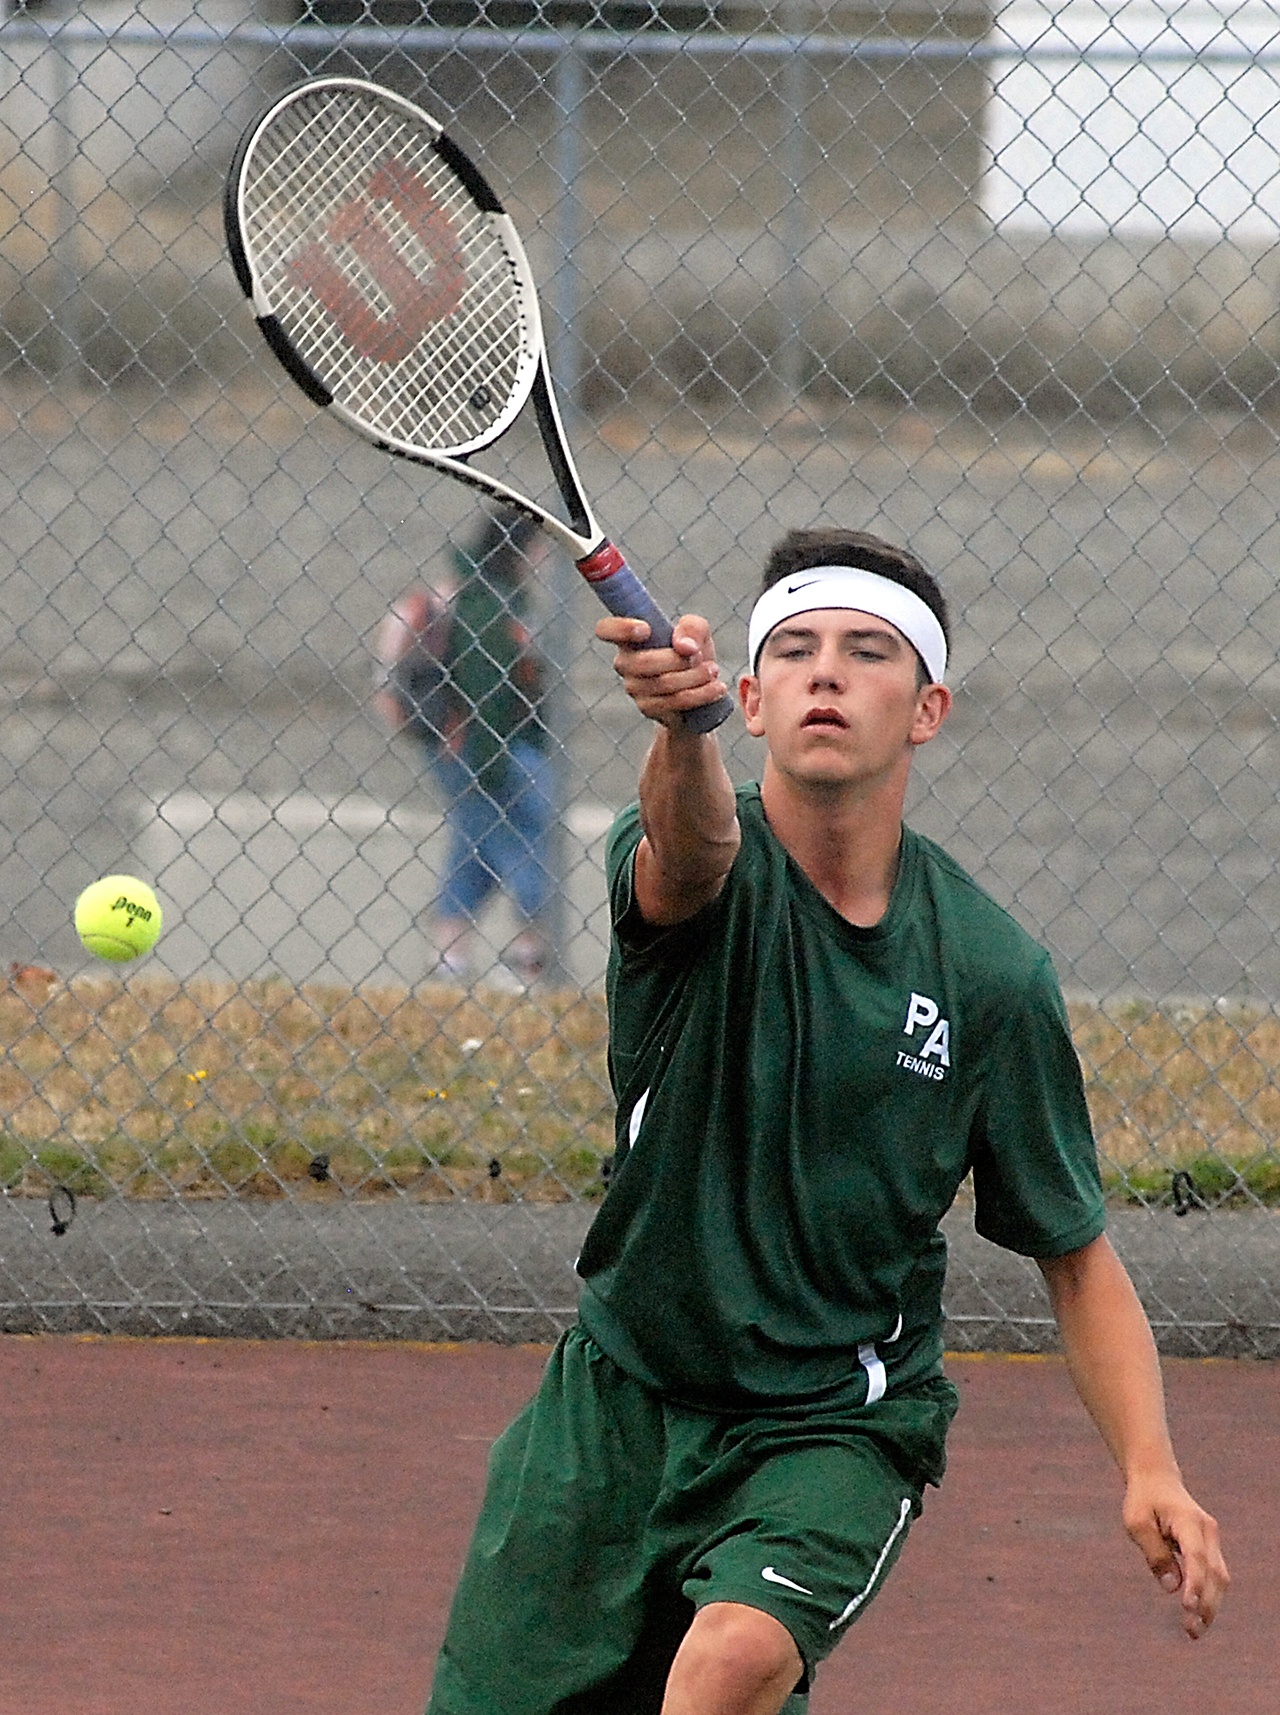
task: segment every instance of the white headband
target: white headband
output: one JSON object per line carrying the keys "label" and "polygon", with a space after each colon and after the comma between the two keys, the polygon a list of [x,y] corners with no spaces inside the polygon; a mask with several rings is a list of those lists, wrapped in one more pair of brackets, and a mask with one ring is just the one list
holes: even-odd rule
{"label": "white headband", "polygon": [[941,623],[928,605],[911,590],[880,574],[845,566],[820,566],[803,569],[774,583],[756,602],[749,623],[749,671],[756,673],[760,651],[769,633],[784,620],[803,613],[828,609],[852,610],[872,614],[894,626],[917,650],[933,683],[943,681],[947,660],[947,646]]}

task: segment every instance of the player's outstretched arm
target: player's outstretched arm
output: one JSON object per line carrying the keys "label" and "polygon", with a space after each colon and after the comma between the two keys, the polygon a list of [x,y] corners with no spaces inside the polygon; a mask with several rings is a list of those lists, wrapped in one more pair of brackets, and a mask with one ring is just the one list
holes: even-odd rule
{"label": "player's outstretched arm", "polygon": [[595,634],[618,648],[613,665],[634,703],[658,728],[640,776],[640,808],[645,833],[636,856],[636,901],[647,922],[670,926],[686,920],[716,897],[733,863],[740,842],[735,795],[714,734],[692,734],[680,718],[686,709],[717,701],[724,694],[709,624],[699,616],[685,615],[674,624],[671,648],[649,650],[646,622],[609,616],[598,622]]}
{"label": "player's outstretched arm", "polygon": [[1074,1384],[1125,1477],[1124,1525],[1165,1590],[1179,1593],[1184,1629],[1191,1638],[1200,1638],[1213,1621],[1230,1580],[1220,1548],[1217,1523],[1186,1491],[1168,1433],[1159,1361],[1147,1319],[1127,1273],[1104,1235],[1079,1251],[1041,1262]]}

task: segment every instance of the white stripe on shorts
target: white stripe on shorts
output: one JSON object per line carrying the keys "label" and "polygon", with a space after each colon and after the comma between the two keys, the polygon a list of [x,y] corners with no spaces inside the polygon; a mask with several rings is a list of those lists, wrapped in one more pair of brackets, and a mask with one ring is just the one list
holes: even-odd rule
{"label": "white stripe on shorts", "polygon": [[901,1502],[898,1520],[884,1544],[868,1581],[862,1590],[852,1598],[838,1617],[829,1624],[829,1630],[837,1629],[853,1616],[869,1597],[893,1547],[908,1523],[912,1504],[909,1496]]}
{"label": "white stripe on shorts", "polygon": [[870,1405],[875,1404],[885,1396],[887,1381],[885,1366],[877,1351],[875,1344],[868,1341],[857,1348],[857,1356],[867,1375],[867,1392],[865,1404]]}
{"label": "white stripe on shorts", "polygon": [[[866,1342],[857,1347],[858,1360],[865,1370],[868,1378],[868,1388],[865,1404],[874,1404],[884,1397],[887,1387],[887,1378],[885,1365],[874,1342]],[[903,1327],[903,1318],[900,1312],[895,1327],[884,1343],[891,1344],[899,1339]]]}

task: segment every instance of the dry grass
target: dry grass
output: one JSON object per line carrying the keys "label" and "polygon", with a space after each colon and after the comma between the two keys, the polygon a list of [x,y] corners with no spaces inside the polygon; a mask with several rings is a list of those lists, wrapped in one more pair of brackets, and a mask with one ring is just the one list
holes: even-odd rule
{"label": "dry grass", "polygon": [[392,1195],[439,1199],[461,1195],[559,1200],[600,1189],[602,1160],[612,1149],[611,1109],[604,1069],[604,1005],[576,994],[528,999],[440,987],[416,992],[295,988],[277,980],[256,983],[76,981],[64,988],[27,977],[0,993],[0,1185],[43,1194],[54,1179],[88,1195],[114,1190],[136,1197]]}
{"label": "dry grass", "polygon": [[1150,1198],[1167,1194],[1174,1171],[1188,1172],[1201,1194],[1214,1200],[1280,1200],[1280,1018],[1271,1012],[1218,1006],[1159,1008],[1136,1004],[1115,1008],[1073,1007],[1071,1024],[1085,1070],[1091,1112],[1110,1187],[1121,1194]]}
{"label": "dry grass", "polygon": [[[612,1111],[605,1068],[606,1022],[601,998],[570,993],[524,998],[440,986],[409,992],[295,988],[287,983],[81,979],[64,986],[49,973],[25,968],[0,991],[0,1189],[44,1196],[55,1182],[84,1194],[198,1198],[235,1196],[472,1198],[553,1201],[599,1194],[612,1144]],[[1195,1190],[1213,1200],[1280,1202],[1280,1017],[1246,1010],[1076,1007],[1071,1015],[1111,1192],[1124,1197],[1169,1198],[1174,1172],[1190,1173]]]}

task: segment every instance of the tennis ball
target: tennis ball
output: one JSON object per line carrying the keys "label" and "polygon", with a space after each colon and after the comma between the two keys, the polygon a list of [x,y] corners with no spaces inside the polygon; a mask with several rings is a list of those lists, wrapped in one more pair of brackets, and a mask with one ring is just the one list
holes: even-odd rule
{"label": "tennis ball", "polygon": [[77,900],[74,913],[75,927],[85,948],[102,959],[114,962],[129,961],[152,948],[159,936],[162,924],[162,912],[155,894],[146,883],[127,875],[111,875],[88,885]]}

